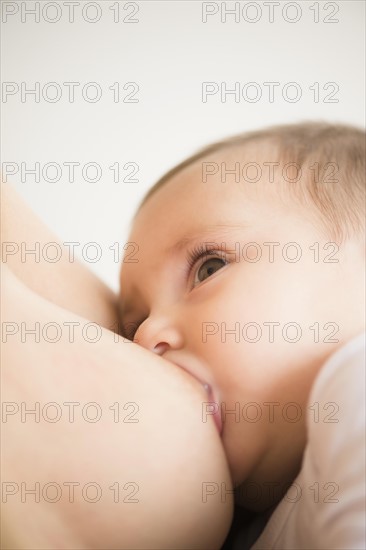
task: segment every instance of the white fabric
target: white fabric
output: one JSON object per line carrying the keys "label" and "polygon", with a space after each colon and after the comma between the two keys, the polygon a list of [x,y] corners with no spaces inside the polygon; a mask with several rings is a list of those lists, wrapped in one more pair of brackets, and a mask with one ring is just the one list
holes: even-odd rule
{"label": "white fabric", "polygon": [[[365,335],[361,335],[337,351],[325,364],[320,371],[312,387],[307,408],[307,421],[308,439],[301,470],[287,496],[283,498],[273,513],[262,533],[250,550],[278,549],[282,550],[317,549],[366,550],[365,525]],[[317,403],[314,408],[319,410],[319,421],[315,422],[315,411],[308,408]]]}

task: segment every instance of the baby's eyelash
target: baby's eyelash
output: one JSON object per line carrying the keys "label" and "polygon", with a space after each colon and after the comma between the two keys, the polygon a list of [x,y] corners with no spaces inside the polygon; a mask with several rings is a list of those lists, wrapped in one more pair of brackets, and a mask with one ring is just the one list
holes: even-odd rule
{"label": "baby's eyelash", "polygon": [[200,244],[195,246],[191,249],[187,250],[186,259],[188,267],[188,274],[199,259],[207,257],[215,257],[220,256],[219,252],[211,247],[207,246],[204,242]]}

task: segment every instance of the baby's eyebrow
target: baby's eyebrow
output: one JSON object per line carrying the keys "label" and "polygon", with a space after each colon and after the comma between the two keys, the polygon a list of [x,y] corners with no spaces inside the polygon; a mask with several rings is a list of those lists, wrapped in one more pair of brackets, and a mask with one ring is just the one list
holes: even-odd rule
{"label": "baby's eyebrow", "polygon": [[239,224],[219,224],[207,226],[203,227],[196,231],[180,239],[175,243],[164,250],[166,255],[176,255],[193,242],[203,238],[207,241],[211,239],[214,241],[216,239],[222,240],[225,233],[230,233],[234,230],[242,229],[245,228],[245,223]]}
{"label": "baby's eyebrow", "polygon": [[[243,223],[238,224],[220,223],[213,225],[202,226],[197,228],[193,231],[181,238],[176,242],[165,249],[163,253],[167,256],[178,255],[181,251],[192,243],[204,239],[205,242],[215,242],[222,243],[226,235],[230,235],[235,231],[244,230],[242,229],[250,226],[248,224]],[[123,318],[135,309],[133,300],[131,300],[125,297],[120,304],[120,316],[123,322]],[[131,291],[133,294],[133,290],[137,291],[136,287],[133,284]]]}

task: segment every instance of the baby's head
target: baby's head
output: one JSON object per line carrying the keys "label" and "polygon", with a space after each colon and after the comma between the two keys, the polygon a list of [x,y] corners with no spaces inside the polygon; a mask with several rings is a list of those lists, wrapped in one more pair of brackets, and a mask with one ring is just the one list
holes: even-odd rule
{"label": "baby's head", "polygon": [[[138,246],[138,262],[131,262],[126,255],[121,273],[121,313],[126,336],[183,368],[210,387],[208,400],[219,404],[223,426],[221,435],[233,479],[243,505],[255,509],[263,509],[278,500],[299,471],[306,440],[306,409],[310,388],[322,364],[335,350],[363,329],[363,249],[365,172],[364,133],[354,128],[317,123],[283,126],[239,136],[208,147],[170,171],[148,193],[136,214],[129,240]],[[215,406],[211,405],[203,411],[213,412]]]}

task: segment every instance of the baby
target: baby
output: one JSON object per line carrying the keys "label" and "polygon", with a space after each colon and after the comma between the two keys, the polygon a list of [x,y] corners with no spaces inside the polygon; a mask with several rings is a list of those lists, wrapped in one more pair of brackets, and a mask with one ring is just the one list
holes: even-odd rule
{"label": "baby", "polygon": [[351,127],[321,123],[307,123],[276,127],[241,135],[213,144],[172,169],[151,188],[137,211],[129,240],[138,246],[138,263],[125,261],[121,273],[121,313],[125,336],[189,372],[207,388],[207,402],[202,404],[202,421],[215,420],[229,464],[237,503],[249,510],[273,513],[261,535],[240,543],[243,549],[258,539],[252,548],[365,548],[364,527],[364,336],[364,274],[365,138],[362,131]]}

